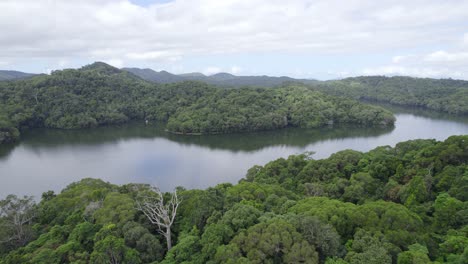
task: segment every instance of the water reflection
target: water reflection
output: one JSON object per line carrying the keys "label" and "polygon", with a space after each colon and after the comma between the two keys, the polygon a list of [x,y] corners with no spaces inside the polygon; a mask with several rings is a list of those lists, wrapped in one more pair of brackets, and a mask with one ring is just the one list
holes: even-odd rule
{"label": "water reflection", "polygon": [[399,106],[381,102],[367,101],[362,102],[383,107],[391,111],[396,114],[409,114],[427,118],[439,120],[452,121],[468,124],[468,115],[456,115],[437,111],[428,109],[423,107]]}
{"label": "water reflection", "polygon": [[[314,142],[330,139],[338,138],[357,137],[369,137],[376,136],[391,132],[395,127],[386,127],[367,128],[348,126],[336,126],[317,129],[288,128],[282,130],[232,134],[192,136],[176,135],[165,132],[163,126],[155,124],[146,126],[138,123],[119,126],[95,128],[96,129],[79,130],[38,129],[24,133],[21,145],[33,151],[45,148],[59,148],[77,146],[81,147],[108,144],[113,144],[119,141],[131,139],[140,139],[163,138],[184,145],[193,145],[205,147],[214,150],[218,149],[223,150],[250,152],[259,150],[266,147],[283,145],[297,147],[304,147]],[[18,145],[10,146],[10,150]],[[4,151],[7,154],[12,151]]]}

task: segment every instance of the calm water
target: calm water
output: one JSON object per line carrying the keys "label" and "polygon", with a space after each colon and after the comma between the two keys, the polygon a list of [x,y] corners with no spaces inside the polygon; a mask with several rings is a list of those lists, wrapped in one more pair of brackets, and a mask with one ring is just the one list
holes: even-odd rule
{"label": "calm water", "polygon": [[71,182],[87,177],[99,178],[118,184],[133,182],[148,183],[160,186],[164,190],[169,190],[177,186],[183,186],[187,188],[204,188],[224,182],[236,182],[245,175],[246,171],[255,164],[261,165],[278,158],[307,151],[315,151],[313,158],[324,158],[337,151],[347,149],[366,151],[382,145],[394,145],[401,141],[419,138],[434,138],[441,141],[452,135],[468,134],[468,118],[454,117],[418,110],[391,108],[396,113],[397,121],[394,128],[384,129],[367,129],[348,127],[316,129],[312,130],[298,129],[287,129],[278,131],[247,134],[201,136],[178,136],[165,133],[162,128],[155,125],[146,127],[139,124],[117,127],[72,131],[41,129],[25,133],[21,142],[12,146],[0,147],[0,199],[9,194],[40,196],[42,192],[49,190],[59,191]]}

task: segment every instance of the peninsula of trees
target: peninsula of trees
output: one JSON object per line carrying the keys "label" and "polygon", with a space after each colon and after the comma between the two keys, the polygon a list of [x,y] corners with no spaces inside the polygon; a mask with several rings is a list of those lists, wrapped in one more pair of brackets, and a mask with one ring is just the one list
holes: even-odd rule
{"label": "peninsula of trees", "polygon": [[347,78],[341,80],[321,81],[306,79],[296,79],[288,77],[253,76],[237,76],[226,73],[220,73],[210,76],[206,76],[200,73],[196,73],[183,75],[176,75],[165,71],[157,72],[149,69],[127,68],[123,69],[130,72],[146,80],[157,83],[170,83],[179,82],[185,80],[198,80],[219,86],[230,87],[241,87],[245,85],[260,87],[277,87],[281,86],[285,83],[298,83],[303,84],[329,94],[356,99],[384,102],[396,105],[415,107],[421,107],[447,113],[464,115],[468,114],[468,81],[447,79],[418,78],[399,76],[394,77],[374,76],[366,76]]}
{"label": "peninsula of trees", "polygon": [[[383,146],[365,153],[349,150],[338,152],[326,159],[315,160],[306,154],[279,159],[262,166],[254,166],[238,184],[222,184],[203,190],[177,189],[177,194],[154,192],[148,185],[132,184],[118,186],[95,179],[87,179],[71,184],[59,193],[45,192],[37,204],[29,197],[22,198],[11,195],[0,201],[0,264],[33,263],[278,263],[377,264],[450,263],[459,264],[468,263],[468,136],[453,136],[442,142],[431,140],[416,140],[398,143],[395,147]],[[152,197],[156,201],[148,203],[164,216],[175,216],[169,232],[162,232],[157,220],[149,222],[148,213],[141,209],[142,202],[147,202],[144,197]]]}
{"label": "peninsula of trees", "polygon": [[40,75],[25,80],[0,82],[0,143],[14,141],[19,135],[19,131],[30,128],[45,127],[67,129],[86,128],[98,126],[124,123],[130,120],[147,120],[167,123],[167,130],[174,133],[193,134],[227,133],[277,129],[287,127],[302,127],[313,128],[338,123],[354,124],[364,126],[392,126],[395,120],[391,112],[379,107],[367,105],[354,100],[334,97],[301,85],[293,85],[277,88],[253,88],[223,89],[200,82],[190,81],[171,84],[157,84],[148,82],[128,72],[120,70],[103,63],[95,63],[79,69],[71,69],[54,72],[50,75]]}

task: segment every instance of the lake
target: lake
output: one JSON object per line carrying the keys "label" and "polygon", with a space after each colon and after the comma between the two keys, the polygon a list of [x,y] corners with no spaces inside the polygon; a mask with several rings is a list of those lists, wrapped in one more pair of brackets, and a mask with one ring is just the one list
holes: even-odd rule
{"label": "lake", "polygon": [[134,183],[147,183],[159,186],[162,190],[169,191],[178,185],[187,188],[204,188],[225,182],[235,183],[244,176],[247,170],[254,165],[261,165],[278,158],[309,151],[316,152],[312,157],[316,159],[325,158],[335,152],[346,149],[366,151],[382,145],[394,146],[398,142],[418,138],[443,140],[452,135],[468,134],[468,118],[445,115],[418,109],[413,109],[390,107],[397,117],[395,127],[385,128],[330,127],[319,129],[290,129],[244,134],[193,136],[172,135],[165,132],[161,125],[153,124],[146,126],[139,124],[132,124],[116,127],[107,127],[85,130],[69,130],[37,129],[23,133],[21,141],[14,145],[0,146],[0,199],[11,193],[19,195],[32,195],[38,198],[42,192],[49,190],[59,191],[70,183],[87,177],[98,178],[117,184]]}

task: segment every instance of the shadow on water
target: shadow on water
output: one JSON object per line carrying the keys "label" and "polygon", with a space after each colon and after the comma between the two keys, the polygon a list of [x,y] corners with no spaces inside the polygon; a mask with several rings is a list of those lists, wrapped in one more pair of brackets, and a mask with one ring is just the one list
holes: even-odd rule
{"label": "shadow on water", "polygon": [[362,102],[373,105],[380,106],[387,109],[395,114],[411,114],[417,116],[433,119],[458,122],[461,123],[468,124],[468,115],[458,115],[441,112],[422,107],[400,106],[387,103],[371,101],[362,101]]}
{"label": "shadow on water", "polygon": [[332,139],[379,136],[391,132],[395,127],[381,128],[383,127],[368,128],[345,126],[335,126],[317,129],[289,128],[279,130],[240,134],[233,134],[215,135],[194,137],[186,136],[167,135],[166,138],[182,144],[203,146],[212,149],[224,149],[234,151],[246,151],[244,152],[254,151],[268,147],[275,146],[281,146],[304,147],[308,145],[319,141]]}
{"label": "shadow on water", "polygon": [[391,132],[395,127],[381,128],[383,127],[368,128],[348,126],[336,126],[316,129],[289,128],[278,130],[246,133],[193,136],[177,135],[165,132],[163,125],[150,125],[146,126],[141,124],[132,123],[126,125],[80,130],[38,129],[25,132],[20,143],[3,146],[0,147],[0,158],[5,158],[19,145],[32,150],[36,150],[46,148],[50,149],[54,148],[72,146],[95,146],[107,144],[112,144],[121,141],[136,139],[148,139],[161,138],[184,145],[192,145],[204,147],[214,150],[218,149],[236,152],[242,151],[249,152],[273,146],[281,146],[304,147],[314,142],[331,139],[379,136]]}
{"label": "shadow on water", "polygon": [[[92,129],[74,130],[46,129],[36,129],[24,132],[19,143],[0,146],[0,159],[5,159],[19,146],[35,151],[46,148],[51,149],[71,146],[96,147],[101,145],[112,144],[122,141],[137,139],[165,139],[182,145],[207,147],[212,150],[228,150],[234,152],[250,152],[259,150],[267,147],[280,146],[303,147],[319,141],[334,139],[374,137],[390,133],[394,130],[394,127],[381,128],[383,127],[366,128],[353,126],[337,125],[330,127],[315,129],[289,128],[278,130],[247,133],[191,136],[168,134],[164,129],[164,124],[153,124],[146,126],[140,123],[131,123],[119,126],[101,127]],[[381,106],[397,114],[409,114],[436,120],[453,121],[459,123],[468,124],[468,116],[459,116],[442,113],[418,107],[397,106],[385,103],[365,101],[365,103]]]}
{"label": "shadow on water", "polygon": [[20,144],[18,143],[12,143],[8,144],[2,145],[0,147],[0,160],[9,156],[14,149]]}

